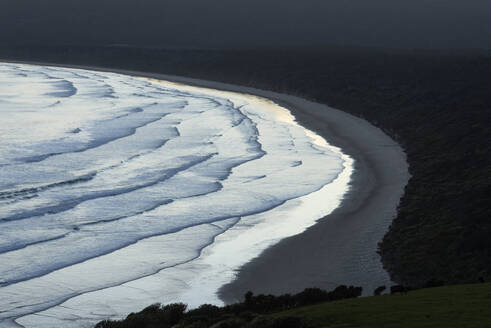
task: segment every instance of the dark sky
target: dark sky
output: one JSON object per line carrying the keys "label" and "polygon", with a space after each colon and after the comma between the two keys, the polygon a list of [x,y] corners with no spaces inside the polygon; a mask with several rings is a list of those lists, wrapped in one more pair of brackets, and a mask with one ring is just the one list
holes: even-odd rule
{"label": "dark sky", "polygon": [[374,46],[414,48],[491,48],[491,0],[253,0],[0,0],[0,43],[5,44],[24,44],[28,43],[53,44],[122,44],[173,47],[239,47],[281,45],[317,45],[322,44]]}

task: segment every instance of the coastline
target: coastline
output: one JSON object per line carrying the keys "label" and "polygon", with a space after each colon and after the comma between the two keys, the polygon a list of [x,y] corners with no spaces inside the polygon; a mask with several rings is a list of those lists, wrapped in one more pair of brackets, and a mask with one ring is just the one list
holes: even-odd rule
{"label": "coastline", "polygon": [[347,154],[355,159],[355,171],[352,178],[351,189],[339,208],[303,233],[283,240],[243,267],[233,282],[220,288],[220,296],[227,304],[241,299],[246,291],[251,290],[256,293],[275,293],[296,292],[307,287],[317,287],[329,289],[340,284],[363,285],[365,294],[370,294],[376,286],[389,283],[388,275],[382,267],[379,257],[376,253],[377,243],[381,240],[396,213],[397,206],[409,177],[405,155],[400,146],[381,131],[365,121],[338,110],[296,97],[267,91],[221,83],[167,75],[123,70],[74,65],[57,65],[49,63],[19,62],[21,63],[67,67],[111,72],[158,79],[221,90],[250,94],[270,99],[290,110],[300,124],[322,136],[331,144],[342,149]]}

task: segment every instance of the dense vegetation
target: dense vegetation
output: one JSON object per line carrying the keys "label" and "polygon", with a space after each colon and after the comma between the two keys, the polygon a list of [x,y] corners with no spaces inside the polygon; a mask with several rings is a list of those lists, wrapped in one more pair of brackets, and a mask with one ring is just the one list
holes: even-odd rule
{"label": "dense vegetation", "polygon": [[472,285],[449,286],[411,291],[406,295],[385,295],[377,297],[369,297],[315,305],[274,314],[273,318],[290,317],[295,317],[309,327],[313,328],[322,327],[339,327],[348,328],[353,327],[376,328],[384,327],[399,328],[443,327],[447,328],[478,327],[491,327],[491,284],[476,284]]}
{"label": "dense vegetation", "polygon": [[[449,286],[411,291],[405,294],[386,295],[343,300],[327,302],[321,302],[327,293],[313,289],[304,291],[301,302],[293,302],[294,296],[253,296],[249,294],[243,303],[222,307],[203,305],[196,309],[186,312],[185,304],[152,305],[140,312],[130,314],[126,319],[119,321],[102,321],[95,328],[141,328],[154,327],[163,328],[167,327],[182,328],[273,328],[362,327],[371,328],[390,327],[394,328],[425,327],[491,327],[491,284],[483,284]],[[308,306],[309,302],[318,304]]]}
{"label": "dense vegetation", "polygon": [[443,280],[446,284],[473,282],[480,277],[491,277],[491,210],[488,199],[491,191],[491,55],[487,53],[454,53],[347,48],[313,49],[270,49],[231,51],[195,51],[147,49],[135,49],[124,47],[107,47],[99,48],[65,46],[61,47],[25,47],[0,49],[0,57],[38,61],[92,65],[158,72],[216,80],[294,94],[331,105],[364,118],[381,128],[401,143],[407,153],[412,177],[401,202],[398,215],[380,245],[382,261],[394,280],[406,285],[420,286],[432,279]]}
{"label": "dense vegetation", "polygon": [[305,289],[304,291],[294,295],[287,294],[279,296],[267,295],[260,295],[254,296],[252,292],[248,292],[245,296],[244,302],[222,307],[206,304],[202,305],[196,309],[185,312],[186,304],[176,303],[163,306],[159,304],[152,305],[137,313],[131,313],[124,320],[118,321],[105,320],[97,324],[95,328],[135,328],[156,327],[160,328],[181,327],[205,328],[212,327],[218,328],[265,327],[299,328],[304,326],[303,321],[295,317],[265,318],[260,315],[277,312],[323,302],[330,302],[344,299],[360,297],[362,291],[362,287],[344,286],[338,286],[335,290],[328,292],[314,288]]}

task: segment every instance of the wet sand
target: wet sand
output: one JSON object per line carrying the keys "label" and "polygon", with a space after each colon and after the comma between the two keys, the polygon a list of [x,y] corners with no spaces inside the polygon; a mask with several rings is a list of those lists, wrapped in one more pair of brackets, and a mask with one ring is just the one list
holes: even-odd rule
{"label": "wet sand", "polygon": [[308,287],[331,289],[341,284],[363,286],[365,295],[372,293],[377,286],[390,284],[390,278],[383,268],[377,253],[377,244],[383,237],[396,214],[398,203],[409,178],[408,167],[405,154],[399,145],[379,129],[365,121],[339,110],[294,96],[222,83],[167,75],[123,70],[71,65],[58,65],[67,67],[106,71],[165,80],[214,89],[251,94],[271,99],[289,109],[300,123],[323,137],[331,144],[340,148],[355,160],[355,170],[352,176],[351,188],[340,207],[301,234],[284,239],[241,268],[238,272],[235,280],[221,288],[219,295],[227,304],[242,300],[245,293],[250,290],[256,294],[263,293],[283,294],[297,292]]}

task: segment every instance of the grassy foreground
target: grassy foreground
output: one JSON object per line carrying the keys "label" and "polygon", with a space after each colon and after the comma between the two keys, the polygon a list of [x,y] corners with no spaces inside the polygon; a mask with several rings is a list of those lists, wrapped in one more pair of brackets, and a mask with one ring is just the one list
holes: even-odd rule
{"label": "grassy foreground", "polygon": [[[138,313],[132,313],[126,319],[119,321],[102,321],[95,328],[247,328],[278,328],[365,327],[370,328],[391,327],[395,328],[420,327],[491,327],[491,283],[483,284],[448,286],[416,290],[403,294],[387,295],[359,298],[353,298],[359,295],[359,289],[340,287],[330,293],[314,289],[307,289],[303,292],[295,295],[272,296],[262,295],[254,296],[250,293],[246,294],[244,302],[219,308],[212,305],[207,305],[185,312],[186,306],[180,303],[163,306],[155,304]],[[303,305],[314,303],[318,304],[304,306]],[[322,304],[317,300],[323,299]]]}
{"label": "grassy foreground", "polygon": [[291,316],[303,318],[309,327],[428,327],[491,327],[491,283],[483,284],[448,286],[411,291],[406,295],[386,295],[346,300],[329,303],[324,303],[300,308],[275,314],[274,317]]}

